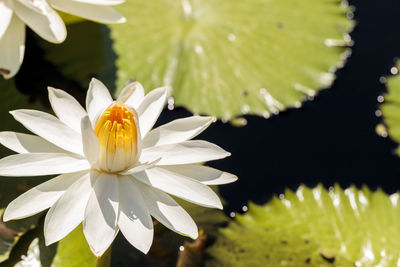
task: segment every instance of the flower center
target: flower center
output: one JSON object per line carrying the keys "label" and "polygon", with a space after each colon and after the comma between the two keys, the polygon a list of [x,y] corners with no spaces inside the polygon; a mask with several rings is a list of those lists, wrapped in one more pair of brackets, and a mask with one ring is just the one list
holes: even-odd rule
{"label": "flower center", "polygon": [[137,127],[138,117],[135,111],[123,104],[117,102],[104,111],[100,118],[98,120],[95,129],[95,133],[98,137],[100,146],[99,165],[100,169],[110,172],[116,172],[124,170],[133,165],[138,160],[138,147],[137,145],[138,131]]}

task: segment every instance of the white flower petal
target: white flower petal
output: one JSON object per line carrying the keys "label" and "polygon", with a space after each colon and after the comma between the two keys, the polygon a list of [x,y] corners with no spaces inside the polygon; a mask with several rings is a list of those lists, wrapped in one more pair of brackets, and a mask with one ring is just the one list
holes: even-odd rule
{"label": "white flower petal", "polygon": [[11,20],[13,12],[13,1],[11,0],[2,0],[4,1],[0,1],[0,40],[1,38],[7,29]]}
{"label": "white flower petal", "polygon": [[90,165],[86,159],[72,154],[54,153],[27,153],[25,154],[16,154],[0,159],[0,176],[30,176],[51,175],[63,173],[70,173],[89,169]]}
{"label": "white flower petal", "polygon": [[117,5],[122,3],[126,1],[124,0],[73,0],[71,1],[85,3],[96,5]]}
{"label": "white flower petal", "polygon": [[0,132],[0,143],[4,146],[14,151],[22,154],[23,153],[68,153],[68,152],[51,143],[40,137],[33,135],[21,133],[14,132],[10,132],[4,131],[6,132]]}
{"label": "white flower petal", "polygon": [[[132,82],[122,89],[117,101],[121,101],[132,108],[137,109],[139,105],[142,101],[144,97],[144,90],[142,85],[138,82]],[[128,96],[127,99],[126,98],[125,100],[126,96]],[[133,92],[129,91],[133,90]]]}
{"label": "white flower petal", "polygon": [[151,168],[155,166],[161,159],[161,158],[158,159],[152,162],[140,163],[132,168],[128,170],[121,173],[121,175],[130,175],[136,173],[141,172],[149,168]]}
{"label": "white flower petal", "polygon": [[92,183],[94,183],[97,176],[93,171],[91,176],[90,172],[86,172],[85,175],[73,183],[52,206],[46,214],[44,225],[44,233],[46,245],[49,245],[62,239],[80,224],[84,220],[85,209],[92,191]]}
{"label": "white flower petal", "polygon": [[111,174],[101,173],[97,179],[94,186],[94,190],[91,195],[85,210],[85,217],[83,223],[83,230],[87,241],[93,253],[97,256],[102,255],[112,243],[118,230],[117,226],[119,205],[118,204],[119,199],[118,192],[118,184],[117,177]]}
{"label": "white flower petal", "polygon": [[34,133],[42,137],[52,143],[68,151],[79,154],[79,155],[83,155],[81,135],[76,132],[63,123],[55,117],[47,113],[35,110],[30,110],[22,109],[9,112],[14,116],[14,118],[22,124],[29,130]]}
{"label": "white flower petal", "polygon": [[10,78],[14,76],[18,71],[20,67],[23,60],[25,48],[25,26],[23,22],[14,14],[13,15],[6,31],[0,39],[0,74],[2,74],[4,78]]}
{"label": "white flower petal", "polygon": [[168,228],[180,234],[186,235],[194,239],[198,238],[198,231],[197,227],[195,223],[191,217],[178,203],[165,193],[155,188],[153,188],[145,184],[139,182],[135,182],[141,193],[145,201],[146,205],[149,210],[151,215],[161,223]]}
{"label": "white flower petal", "polygon": [[82,120],[81,125],[82,123],[82,138],[84,154],[92,166],[96,166],[100,152],[99,143],[99,141],[93,130],[92,125],[88,116],[85,116]]}
{"label": "white flower petal", "polygon": [[99,115],[112,104],[113,100],[108,90],[103,83],[96,79],[92,77],[89,87],[86,98],[86,109],[89,117],[94,127]]}
{"label": "white flower petal", "polygon": [[62,20],[58,14],[48,5],[46,1],[42,0],[30,1],[32,0],[14,0],[14,10],[18,17],[23,21],[34,31],[40,36],[50,42],[56,43],[60,43],[64,41],[67,35],[66,28]]}
{"label": "white flower petal", "polygon": [[179,143],[146,148],[142,150],[140,161],[143,162],[149,162],[161,157],[161,159],[156,165],[172,165],[187,164],[196,163],[219,159],[224,158],[231,155],[230,154],[218,146],[209,142],[200,140],[192,140]]}
{"label": "white flower petal", "polygon": [[55,8],[61,11],[85,18],[91,20],[98,22],[105,23],[122,23],[127,20],[114,8],[110,6],[102,5],[98,5],[68,0],[48,0],[49,4]]}
{"label": "white flower petal", "polygon": [[141,103],[137,109],[137,112],[139,116],[139,121],[141,133],[141,136],[144,138],[146,135],[154,125],[160,114],[165,104],[167,96],[167,90],[166,86],[161,88],[155,89],[150,92],[146,95]]}
{"label": "white flower petal", "polygon": [[220,200],[213,190],[212,190],[207,186],[197,181],[188,178],[177,173],[172,172],[162,168],[154,167],[155,168],[148,169],[142,172],[131,175],[142,182],[151,186],[159,189],[165,192],[176,196],[181,198],[185,200],[202,206],[222,209],[222,205]]}
{"label": "white flower petal", "polygon": [[163,168],[168,170],[198,181],[204,184],[209,185],[215,185],[226,184],[234,182],[237,180],[237,176],[226,172],[220,171],[220,170],[205,166],[191,164],[189,165],[179,165],[163,166]]}
{"label": "white flower petal", "polygon": [[158,146],[162,145],[178,143],[192,139],[203,131],[211,124],[215,117],[209,117],[193,116],[188,118],[178,119],[171,122],[150,131],[145,137],[143,141],[143,148],[154,146]]}
{"label": "white flower petal", "polygon": [[79,133],[81,133],[81,119],[88,114],[86,112],[82,107],[75,98],[70,95],[64,91],[50,87],[48,87],[48,90],[50,103],[54,112],[61,121],[74,130]]}
{"label": "white flower petal", "polygon": [[29,190],[21,195],[10,203],[5,210],[3,219],[6,221],[25,218],[31,216],[44,210],[52,206],[68,188],[72,184],[87,173],[86,171],[82,172],[79,172],[61,175],[51,179]]}
{"label": "white flower petal", "polygon": [[120,230],[127,240],[135,247],[146,254],[149,250],[151,246],[153,238],[153,223],[144,201],[141,193],[130,179],[129,177],[123,176],[119,176],[119,190],[120,210],[118,224]]}

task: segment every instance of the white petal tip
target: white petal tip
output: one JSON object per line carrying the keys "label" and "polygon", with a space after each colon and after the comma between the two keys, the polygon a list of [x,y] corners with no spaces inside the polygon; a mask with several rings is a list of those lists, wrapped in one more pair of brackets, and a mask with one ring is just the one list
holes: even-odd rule
{"label": "white petal tip", "polygon": [[160,87],[153,90],[151,91],[155,91],[159,94],[163,96],[165,96],[169,94],[169,92],[172,92],[172,88],[169,86],[162,86],[164,87]]}
{"label": "white petal tip", "polygon": [[12,220],[12,218],[8,218],[10,217],[4,215],[2,219],[3,222],[7,222],[11,220]]}
{"label": "white petal tip", "polygon": [[92,77],[90,83],[97,82],[101,83],[100,80],[96,79],[97,78]]}
{"label": "white petal tip", "polygon": [[10,209],[7,208],[9,207],[7,207],[4,212],[2,216],[3,223],[4,222],[8,222],[9,221],[18,219],[17,217],[13,216],[12,212],[12,210],[10,214]]}
{"label": "white petal tip", "polygon": [[65,41],[67,37],[67,33],[66,28],[65,30],[61,35],[57,36],[55,36],[56,39],[51,43],[59,44]]}
{"label": "white petal tip", "polygon": [[105,252],[107,249],[107,248],[103,250],[96,250],[92,247],[90,245],[90,248],[93,254],[98,258],[102,256]]}
{"label": "white petal tip", "polygon": [[51,239],[52,235],[48,235],[50,234],[45,230],[47,229],[44,229],[44,236],[45,242],[45,246],[48,246],[59,241],[60,239],[53,235],[53,239],[52,237]]}
{"label": "white petal tip", "polygon": [[198,230],[196,227],[196,232],[191,233],[189,236],[191,238],[195,240],[199,237]]}
{"label": "white petal tip", "polygon": [[136,247],[136,249],[137,249],[143,253],[146,254],[148,253],[151,247],[151,243],[150,246],[146,246]]}
{"label": "white petal tip", "polygon": [[232,174],[227,174],[229,175],[228,182],[228,183],[232,183],[237,181],[238,179],[238,177],[237,176]]}
{"label": "white petal tip", "polygon": [[49,241],[45,236],[45,246],[48,246],[56,242],[54,241]]}
{"label": "white petal tip", "polygon": [[55,91],[56,89],[56,88],[49,86],[47,88],[49,92],[51,91]]}

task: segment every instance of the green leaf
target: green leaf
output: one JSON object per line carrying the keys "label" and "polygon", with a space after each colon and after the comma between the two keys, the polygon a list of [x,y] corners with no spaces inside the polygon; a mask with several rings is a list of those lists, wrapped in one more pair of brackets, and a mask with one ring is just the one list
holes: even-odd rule
{"label": "green leaf", "polygon": [[221,230],[221,233],[218,237],[217,241],[208,251],[209,255],[213,258],[206,262],[206,266],[214,267],[215,266],[262,266],[277,267],[284,266],[291,267],[312,266],[319,267],[330,266],[353,267],[354,265],[342,257],[338,257],[330,252],[325,250],[317,244],[313,242],[303,240],[303,239],[262,228],[249,228],[232,222],[228,228]]}
{"label": "green leaf", "polygon": [[[384,120],[385,125],[386,123],[388,134],[398,143],[400,143],[400,75],[398,74],[387,78],[387,85],[388,93],[384,95],[384,102],[380,107]],[[400,62],[397,63],[397,68],[395,67],[392,69],[394,73],[398,72],[398,68],[400,67]],[[397,149],[397,154],[400,155],[400,148]],[[378,101],[382,101],[383,98],[378,98]],[[386,136],[386,132],[380,135]]]}
{"label": "green leaf", "polygon": [[[92,77],[96,77],[103,81],[110,90],[114,90],[115,74],[116,71],[114,63],[116,57],[111,47],[111,40],[109,37],[109,29],[104,25],[88,21],[81,22],[68,25],[68,35],[66,40],[60,44],[53,44],[45,41],[40,38],[36,38],[39,45],[44,51],[44,58],[55,66],[62,74],[65,78],[77,82],[80,86],[86,90]],[[67,90],[70,88],[63,88],[62,89]]]}
{"label": "green leaf", "polygon": [[[285,259],[290,256],[302,263],[305,258],[296,258],[305,255],[313,259],[313,255],[318,258],[315,253],[330,257],[338,264],[337,259],[345,259],[357,267],[366,266],[379,266],[384,267],[397,266],[400,259],[400,215],[399,194],[387,195],[380,190],[372,192],[364,186],[360,191],[354,187],[343,190],[338,185],[328,191],[320,185],[313,189],[302,186],[295,192],[288,190],[278,198],[274,198],[264,206],[250,205],[247,214],[237,216],[237,224],[233,223],[217,238],[228,239],[224,254],[220,251],[225,249],[220,245],[221,240],[208,252],[222,263],[228,254],[234,257],[231,247],[242,247],[247,250],[245,259],[250,261],[248,253],[256,255],[258,249],[266,253],[276,250],[283,255]],[[246,244],[244,239],[237,239],[244,236],[253,236],[258,238],[248,238]],[[278,238],[289,240],[284,244],[279,245]],[[301,243],[310,242],[311,246],[305,246]],[[284,249],[289,244],[292,248]],[[274,259],[279,260],[274,255]]]}
{"label": "green leaf", "polygon": [[229,119],[242,114],[255,114],[267,117],[289,107],[300,107],[302,101],[308,97],[313,97],[319,89],[329,87],[333,81],[336,68],[342,66],[348,53],[345,46],[351,43],[348,33],[353,28],[353,22],[345,16],[351,11],[347,4],[339,0],[258,0],[242,1],[208,0],[204,1],[192,0],[175,1],[171,0],[161,0],[149,1],[131,0],[120,6],[120,11],[129,19],[127,23],[111,26],[115,50],[118,55],[117,64],[118,68],[117,81],[118,88],[122,88],[130,78],[142,82],[147,91],[160,86],[171,85],[176,105],[184,106],[195,113],[215,115],[220,118]]}
{"label": "green leaf", "polygon": [[[63,239],[58,243],[57,252],[54,258],[53,265],[55,267],[95,267],[98,263],[98,259],[94,256],[89,247],[84,236],[82,226],[80,225]],[[106,264],[102,266],[107,266]]]}

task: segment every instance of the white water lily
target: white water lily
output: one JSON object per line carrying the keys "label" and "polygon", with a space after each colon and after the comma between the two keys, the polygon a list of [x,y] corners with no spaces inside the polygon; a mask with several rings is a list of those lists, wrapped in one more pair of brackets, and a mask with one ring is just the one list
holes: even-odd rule
{"label": "white water lily", "polygon": [[201,206],[223,209],[219,197],[206,185],[213,185],[229,183],[238,179],[234,175],[197,164],[202,162],[224,158],[230,154],[214,144],[200,140],[190,140],[208,127],[213,121],[213,117],[194,116],[176,120],[151,130],[163,109],[167,96],[167,88],[156,88],[145,96],[142,86],[135,81],[123,89],[118,99],[114,102],[106,87],[99,80],[93,79],[90,84],[86,100],[86,112],[73,97],[61,90],[49,88],[49,100],[56,116],[36,110],[17,110],[11,112],[15,119],[36,135],[8,132],[0,132],[0,143],[21,154],[11,155],[0,160],[0,176],[33,176],[62,174],[29,190],[10,203],[4,213],[4,220],[21,219],[50,208],[45,217],[44,234],[47,245],[60,240],[81,223],[86,238],[91,249],[95,255],[102,255],[112,242],[119,230],[132,245],[145,253],[149,250],[153,237],[153,224],[151,216],[175,232],[195,238],[198,236],[197,226],[190,216],[168,193]]}
{"label": "white water lily", "polygon": [[124,0],[0,0],[0,72],[4,78],[9,78],[14,76],[18,71],[23,60],[25,48],[25,24],[40,36],[50,42],[55,43],[60,43],[64,41],[67,34],[65,25],[58,13],[52,8],[91,20],[106,23],[121,23],[125,21],[125,18],[111,6],[124,2]]}

